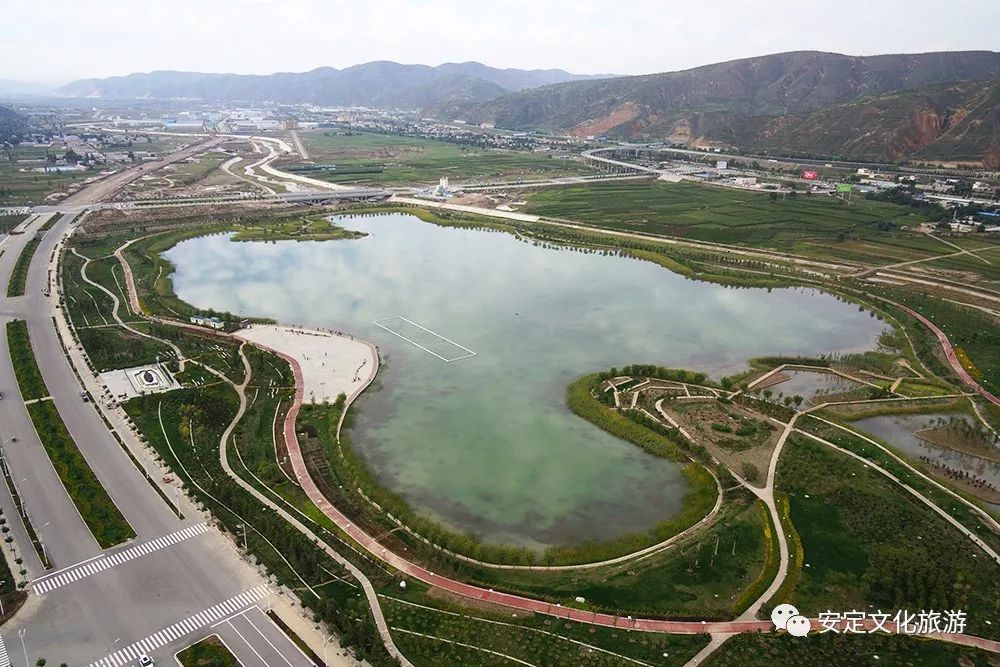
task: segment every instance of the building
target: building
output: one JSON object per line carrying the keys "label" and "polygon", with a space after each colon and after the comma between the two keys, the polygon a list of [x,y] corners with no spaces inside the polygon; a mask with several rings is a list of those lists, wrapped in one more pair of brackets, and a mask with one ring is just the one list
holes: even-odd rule
{"label": "building", "polygon": [[224,328],[224,322],[217,317],[212,316],[210,317],[196,315],[190,317],[191,323],[201,326],[209,327],[217,330]]}

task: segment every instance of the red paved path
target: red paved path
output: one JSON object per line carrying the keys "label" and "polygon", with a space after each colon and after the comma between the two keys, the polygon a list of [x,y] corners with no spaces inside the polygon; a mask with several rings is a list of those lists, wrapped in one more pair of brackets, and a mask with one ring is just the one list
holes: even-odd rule
{"label": "red paved path", "polygon": [[953,347],[945,333],[925,316],[906,306],[886,299],[886,300],[918,320],[935,334],[950,365],[963,382],[986,399],[995,405],[1000,406],[1000,399],[980,385],[975,379],[971,377],[958,359]]}
{"label": "red paved path", "polygon": [[[465,597],[488,602],[527,612],[533,612],[601,626],[642,631],[681,634],[709,633],[730,634],[752,631],[770,632],[773,628],[771,621],[674,621],[651,619],[636,619],[574,609],[538,600],[478,587],[438,575],[391,552],[353,523],[326,499],[312,479],[302,456],[295,429],[296,419],[304,397],[304,383],[301,369],[296,359],[280,351],[253,343],[278,355],[290,365],[295,377],[295,399],[284,419],[284,434],[289,457],[298,481],[313,503],[340,528],[367,551],[399,571],[426,584]],[[1000,400],[979,386],[961,367],[945,334],[926,318],[905,306],[894,304],[915,317],[935,332],[953,366],[963,379],[994,403],[1000,405]],[[935,638],[1000,653],[1000,642],[968,635],[952,634],[934,634]],[[141,313],[130,267],[118,249],[116,253],[123,268],[132,306],[137,313]],[[371,383],[377,371],[377,352],[373,349],[375,360],[369,370],[369,377],[348,399],[344,410]],[[152,318],[165,323],[204,331],[201,327],[162,318]]]}

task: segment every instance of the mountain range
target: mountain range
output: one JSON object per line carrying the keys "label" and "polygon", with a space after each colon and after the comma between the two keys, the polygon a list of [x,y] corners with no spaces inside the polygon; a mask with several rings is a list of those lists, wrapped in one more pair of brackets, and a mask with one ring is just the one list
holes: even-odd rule
{"label": "mountain range", "polygon": [[100,79],[85,79],[72,82],[56,91],[63,96],[120,99],[152,98],[157,99],[182,98],[215,101],[305,103],[415,109],[452,104],[463,109],[507,93],[563,82],[593,78],[556,69],[540,70],[496,69],[477,62],[447,63],[435,67],[403,64],[387,61],[376,61],[341,69],[323,67],[301,73],[280,73],[264,75],[210,74],[189,72],[161,71]]}
{"label": "mountain range", "polygon": [[72,82],[57,92],[65,96],[117,98],[191,98],[219,101],[274,101],[412,109],[435,118],[492,124],[507,129],[543,131],[580,136],[601,135],[633,140],[666,141],[698,146],[721,146],[776,153],[822,155],[865,160],[941,160],[979,162],[991,167],[1000,166],[1000,52],[976,51],[855,56],[813,51],[798,51],[723,62],[687,70],[638,76],[576,75],[560,70],[503,70],[472,62],[430,66],[375,62],[344,69],[322,68],[303,73],[285,73],[262,76],[160,72]]}
{"label": "mountain range", "polygon": [[994,167],[1000,159],[1000,109],[996,97],[1000,74],[1000,53],[983,51],[888,55],[860,57],[829,53],[801,51],[730,61],[678,72],[560,84],[505,95],[470,109],[467,120],[512,128],[531,128],[578,135],[606,135],[637,140],[661,140],[703,146],[730,146],[753,150],[890,160],[926,158],[982,161]]}

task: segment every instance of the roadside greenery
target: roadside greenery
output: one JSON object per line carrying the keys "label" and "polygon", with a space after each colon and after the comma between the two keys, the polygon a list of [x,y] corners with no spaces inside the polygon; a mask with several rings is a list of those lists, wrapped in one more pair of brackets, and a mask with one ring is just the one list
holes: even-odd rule
{"label": "roadside greenery", "polygon": [[27,279],[31,260],[36,250],[40,244],[40,240],[36,237],[33,237],[26,243],[16,261],[7,288],[7,298],[22,296],[25,294]]}
{"label": "roadside greenery", "polygon": [[48,396],[48,391],[39,369],[31,346],[27,324],[24,320],[14,320],[6,322],[7,343],[22,399],[26,401],[39,399]]}
{"label": "roadside greenery", "polygon": [[27,406],[38,435],[59,477],[88,527],[101,547],[106,549],[135,537],[135,533],[99,481],[69,433],[52,401],[44,400]]}
{"label": "roadside greenery", "polygon": [[56,212],[40,227],[40,231],[46,231],[50,229],[63,217],[63,213]]}
{"label": "roadside greenery", "polygon": [[241,664],[220,639],[217,635],[212,635],[190,646],[177,654],[176,658],[182,667],[239,667]]}
{"label": "roadside greenery", "polygon": [[[11,570],[6,557],[0,555],[0,598],[4,612],[0,617],[0,625],[14,616],[27,599],[28,595],[17,583],[19,579],[23,579],[25,574],[23,567],[16,578]],[[13,538],[9,536],[9,528],[6,517],[0,508],[0,530],[5,541],[12,542]],[[14,564],[21,569],[20,559]]]}
{"label": "roadside greenery", "polygon": [[[246,526],[246,542],[248,549],[277,579],[280,584],[298,592],[304,605],[310,609],[338,635],[343,646],[351,648],[357,656],[375,667],[387,667],[393,663],[384,649],[364,599],[357,597],[356,590],[346,585],[319,588],[333,576],[351,580],[349,574],[276,513],[263,510],[259,501],[231,480],[221,466],[218,453],[220,436],[237,411],[237,396],[230,386],[220,384],[211,385],[136,398],[124,403],[124,408],[150,443],[185,483],[186,492],[205,505],[241,546],[243,541],[242,526]],[[324,536],[336,543],[338,551],[364,569],[378,586],[390,586],[391,580],[385,572],[357,554],[334,534],[327,531]],[[314,588],[316,595],[303,585],[303,581]]]}

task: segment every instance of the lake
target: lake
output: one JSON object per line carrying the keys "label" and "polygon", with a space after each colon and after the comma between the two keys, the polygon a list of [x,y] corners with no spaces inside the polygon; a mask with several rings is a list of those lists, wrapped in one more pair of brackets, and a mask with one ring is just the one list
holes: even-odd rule
{"label": "lake", "polygon": [[[653,457],[572,415],[565,405],[565,387],[579,375],[633,362],[708,371],[717,376],[741,370],[749,357],[773,354],[815,354],[871,350],[886,324],[858,307],[812,289],[740,289],[686,279],[649,262],[597,252],[541,245],[503,232],[436,226],[406,213],[336,218],[338,224],[369,233],[366,238],[339,241],[250,243],[230,241],[226,234],[183,241],[164,254],[176,267],[173,284],[179,297],[196,306],[351,332],[378,345],[384,360],[377,390],[362,396],[351,441],[383,484],[405,498],[414,509],[458,530],[471,532],[486,540],[537,548],[646,530],[678,510],[686,486],[678,464]],[[373,324],[401,316],[477,354],[449,363]],[[403,334],[435,352],[454,349],[431,334]]]}

